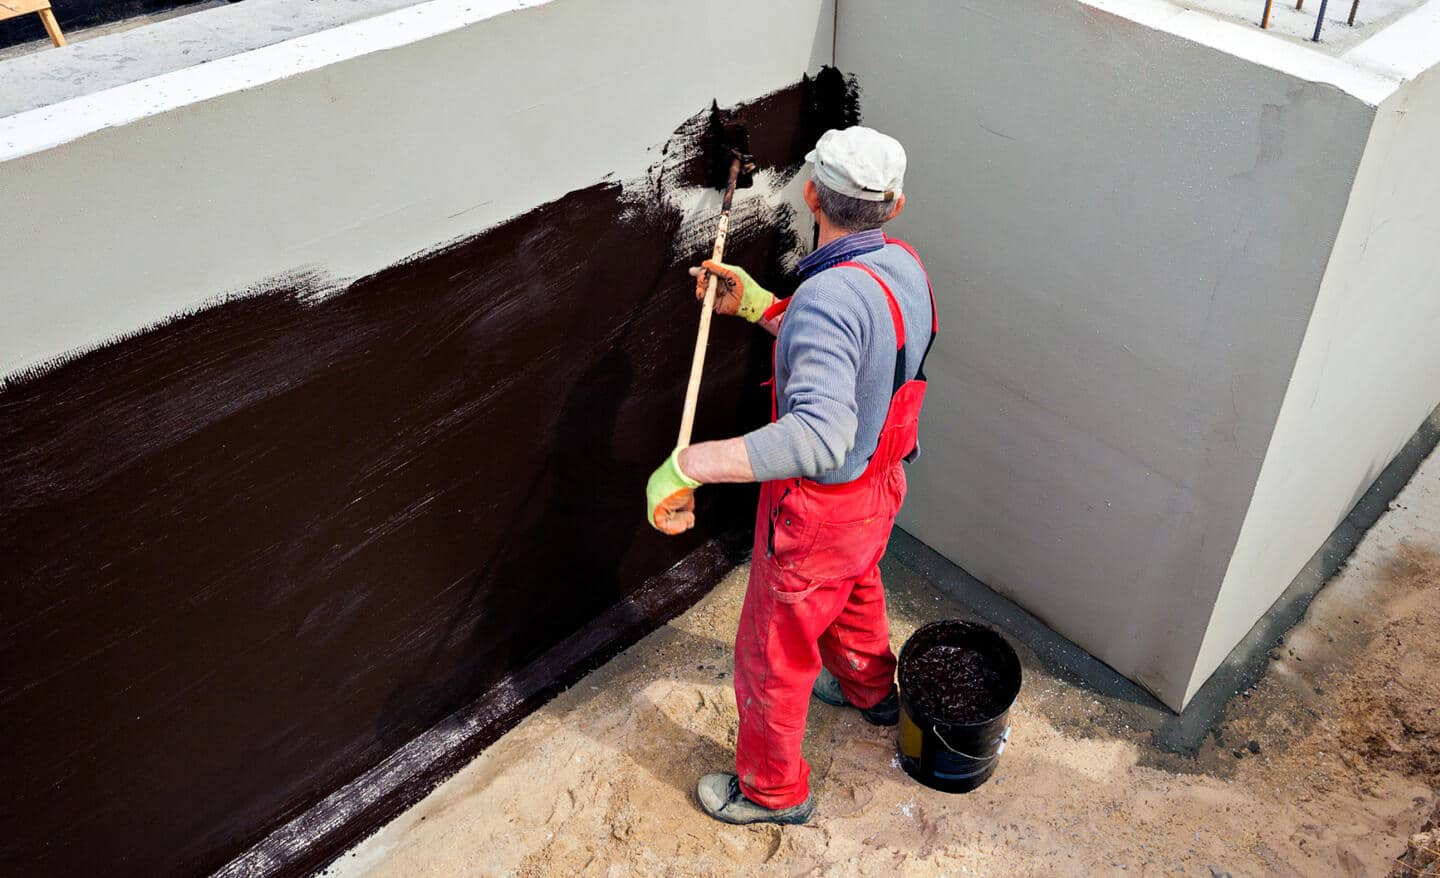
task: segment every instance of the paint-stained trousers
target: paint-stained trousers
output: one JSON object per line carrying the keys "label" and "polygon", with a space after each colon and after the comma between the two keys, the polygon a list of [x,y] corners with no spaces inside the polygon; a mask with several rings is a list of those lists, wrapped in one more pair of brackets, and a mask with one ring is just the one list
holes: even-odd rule
{"label": "paint-stained trousers", "polygon": [[884,592],[878,565],[905,492],[904,467],[897,461],[853,484],[833,489],[800,479],[764,483],[761,492],[752,565],[735,646],[735,689],[739,719],[736,762],[742,792],[754,802],[772,808],[790,807],[808,798],[810,768],[800,753],[813,685],[822,665],[837,677],[848,701],[859,708],[873,707],[891,691],[896,663],[890,644]]}

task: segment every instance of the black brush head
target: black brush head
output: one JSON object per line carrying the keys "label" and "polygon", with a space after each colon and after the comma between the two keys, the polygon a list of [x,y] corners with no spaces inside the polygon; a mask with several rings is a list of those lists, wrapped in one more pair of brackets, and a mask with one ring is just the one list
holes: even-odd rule
{"label": "black brush head", "polygon": [[753,187],[753,172],[755,168],[749,154],[749,131],[733,111],[722,110],[713,102],[709,121],[701,143],[701,156],[704,184],[723,192],[727,188],[730,169],[734,159],[739,158],[741,162],[740,174],[737,179],[736,189]]}
{"label": "black brush head", "polygon": [[844,129],[861,123],[861,116],[859,103],[860,91],[856,78],[852,75],[847,77],[834,67],[823,66],[814,78],[803,76],[801,87],[801,121],[800,142],[813,146],[826,131],[833,129]]}

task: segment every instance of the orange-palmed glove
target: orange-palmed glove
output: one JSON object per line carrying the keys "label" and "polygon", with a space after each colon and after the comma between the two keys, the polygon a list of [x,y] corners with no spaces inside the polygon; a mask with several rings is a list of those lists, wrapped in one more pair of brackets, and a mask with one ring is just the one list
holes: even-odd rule
{"label": "orange-palmed glove", "polygon": [[701,483],[686,476],[680,468],[678,461],[680,450],[678,447],[651,476],[647,484],[647,521],[657,530],[670,535],[680,534],[694,526],[695,519],[694,491]]}
{"label": "orange-palmed glove", "polygon": [[758,283],[741,267],[707,259],[699,269],[691,269],[691,273],[697,278],[696,291],[697,299],[703,301],[707,289],[709,272],[717,277],[715,311],[721,314],[739,316],[752,323],[757,323],[776,300],[776,296]]}

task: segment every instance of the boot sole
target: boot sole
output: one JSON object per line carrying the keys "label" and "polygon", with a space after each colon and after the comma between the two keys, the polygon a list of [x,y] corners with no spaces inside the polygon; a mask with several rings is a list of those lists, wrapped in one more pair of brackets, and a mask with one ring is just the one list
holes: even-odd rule
{"label": "boot sole", "polygon": [[694,798],[701,811],[711,818],[728,825],[751,825],[761,823],[767,823],[779,825],[802,825],[807,823],[813,814],[815,809],[813,797],[809,800],[809,809],[782,817],[778,816],[764,816],[749,820],[742,820],[730,819],[725,816],[709,810],[696,794]]}
{"label": "boot sole", "polygon": [[895,715],[889,715],[882,717],[873,716],[865,710],[860,710],[860,713],[867,723],[875,726],[888,727],[898,726],[899,720],[898,710]]}
{"label": "boot sole", "polygon": [[812,690],[812,696],[817,700],[830,706],[855,709],[860,713],[867,723],[877,726],[888,727],[898,725],[899,719],[898,709],[894,715],[877,717],[865,709],[856,708],[846,700],[833,700]]}

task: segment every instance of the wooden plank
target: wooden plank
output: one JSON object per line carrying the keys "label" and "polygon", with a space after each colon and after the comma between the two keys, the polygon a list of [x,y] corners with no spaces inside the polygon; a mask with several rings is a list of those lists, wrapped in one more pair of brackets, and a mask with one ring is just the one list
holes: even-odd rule
{"label": "wooden plank", "polygon": [[38,14],[54,46],[59,47],[65,46],[67,42],[51,8],[47,7],[39,10]]}
{"label": "wooden plank", "polygon": [[48,10],[50,6],[50,0],[0,0],[0,20],[6,19],[21,15]]}
{"label": "wooden plank", "polygon": [[50,6],[49,0],[0,0],[0,21],[31,13],[38,14],[54,46],[58,47],[65,46],[67,42]]}

